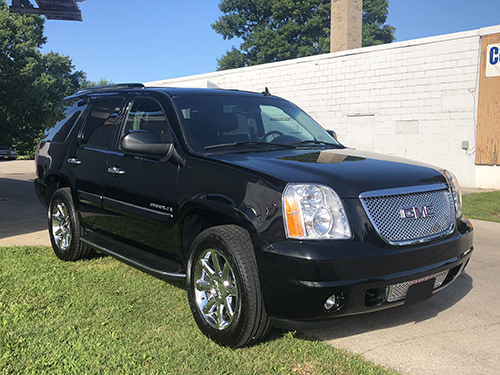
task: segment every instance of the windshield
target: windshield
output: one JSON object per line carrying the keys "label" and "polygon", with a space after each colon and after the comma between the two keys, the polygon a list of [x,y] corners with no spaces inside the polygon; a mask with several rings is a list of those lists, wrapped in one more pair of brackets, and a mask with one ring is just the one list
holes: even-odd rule
{"label": "windshield", "polygon": [[333,146],[340,146],[324,129],[305,113],[289,102],[279,98],[262,96],[224,95],[212,95],[181,96],[173,99],[180,113],[183,131],[189,147],[196,152],[213,152],[219,148],[226,152],[241,152],[243,147],[267,146],[275,148],[279,145],[299,145],[303,147],[321,144]]}

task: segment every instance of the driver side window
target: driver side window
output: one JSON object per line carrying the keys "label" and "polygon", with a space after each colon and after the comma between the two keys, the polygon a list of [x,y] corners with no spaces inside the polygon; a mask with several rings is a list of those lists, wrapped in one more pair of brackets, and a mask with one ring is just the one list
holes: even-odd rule
{"label": "driver side window", "polygon": [[139,130],[144,130],[157,133],[162,143],[171,142],[172,138],[171,129],[167,119],[160,104],[155,99],[147,97],[138,97],[132,101],[127,114],[125,120],[121,135],[121,138],[129,132]]}

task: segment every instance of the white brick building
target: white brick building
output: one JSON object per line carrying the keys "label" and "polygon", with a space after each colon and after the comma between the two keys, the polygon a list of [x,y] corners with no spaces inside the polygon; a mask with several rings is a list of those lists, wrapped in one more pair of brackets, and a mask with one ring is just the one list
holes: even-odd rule
{"label": "white brick building", "polygon": [[[267,86],[273,95],[280,96],[293,102],[307,112],[326,128],[335,130],[341,142],[350,147],[410,158],[449,169],[456,174],[463,187],[500,188],[500,168],[492,165],[475,165],[475,156],[481,52],[481,40],[483,36],[500,33],[500,26],[478,30],[358,49],[238,69],[147,83],[151,85],[189,87],[204,87],[245,90],[261,92]],[[468,142],[468,151],[463,149],[464,141]]]}

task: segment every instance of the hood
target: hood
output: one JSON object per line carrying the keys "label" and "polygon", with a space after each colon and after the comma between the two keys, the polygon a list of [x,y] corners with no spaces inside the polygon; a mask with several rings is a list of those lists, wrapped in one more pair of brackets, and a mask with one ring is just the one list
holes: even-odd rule
{"label": "hood", "polygon": [[283,183],[296,182],[318,183],[330,186],[343,198],[357,198],[362,193],[368,191],[415,186],[447,183],[444,177],[435,167],[406,159],[350,149],[306,150],[297,149],[274,152],[215,155],[211,155],[210,158],[222,161],[282,180]]}

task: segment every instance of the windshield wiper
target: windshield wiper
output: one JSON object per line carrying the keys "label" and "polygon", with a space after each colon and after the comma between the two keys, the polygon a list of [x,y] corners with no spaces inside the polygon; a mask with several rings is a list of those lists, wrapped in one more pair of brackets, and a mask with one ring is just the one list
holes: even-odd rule
{"label": "windshield wiper", "polygon": [[206,150],[210,150],[218,148],[239,147],[246,147],[244,146],[253,147],[275,147],[289,149],[293,149],[297,147],[291,144],[282,144],[266,142],[250,141],[245,141],[243,142],[235,142],[222,144],[210,145],[203,148]]}
{"label": "windshield wiper", "polygon": [[295,145],[314,145],[327,146],[331,146],[337,148],[344,148],[341,144],[335,143],[326,142],[322,141],[314,140],[302,140],[302,141],[292,143]]}

